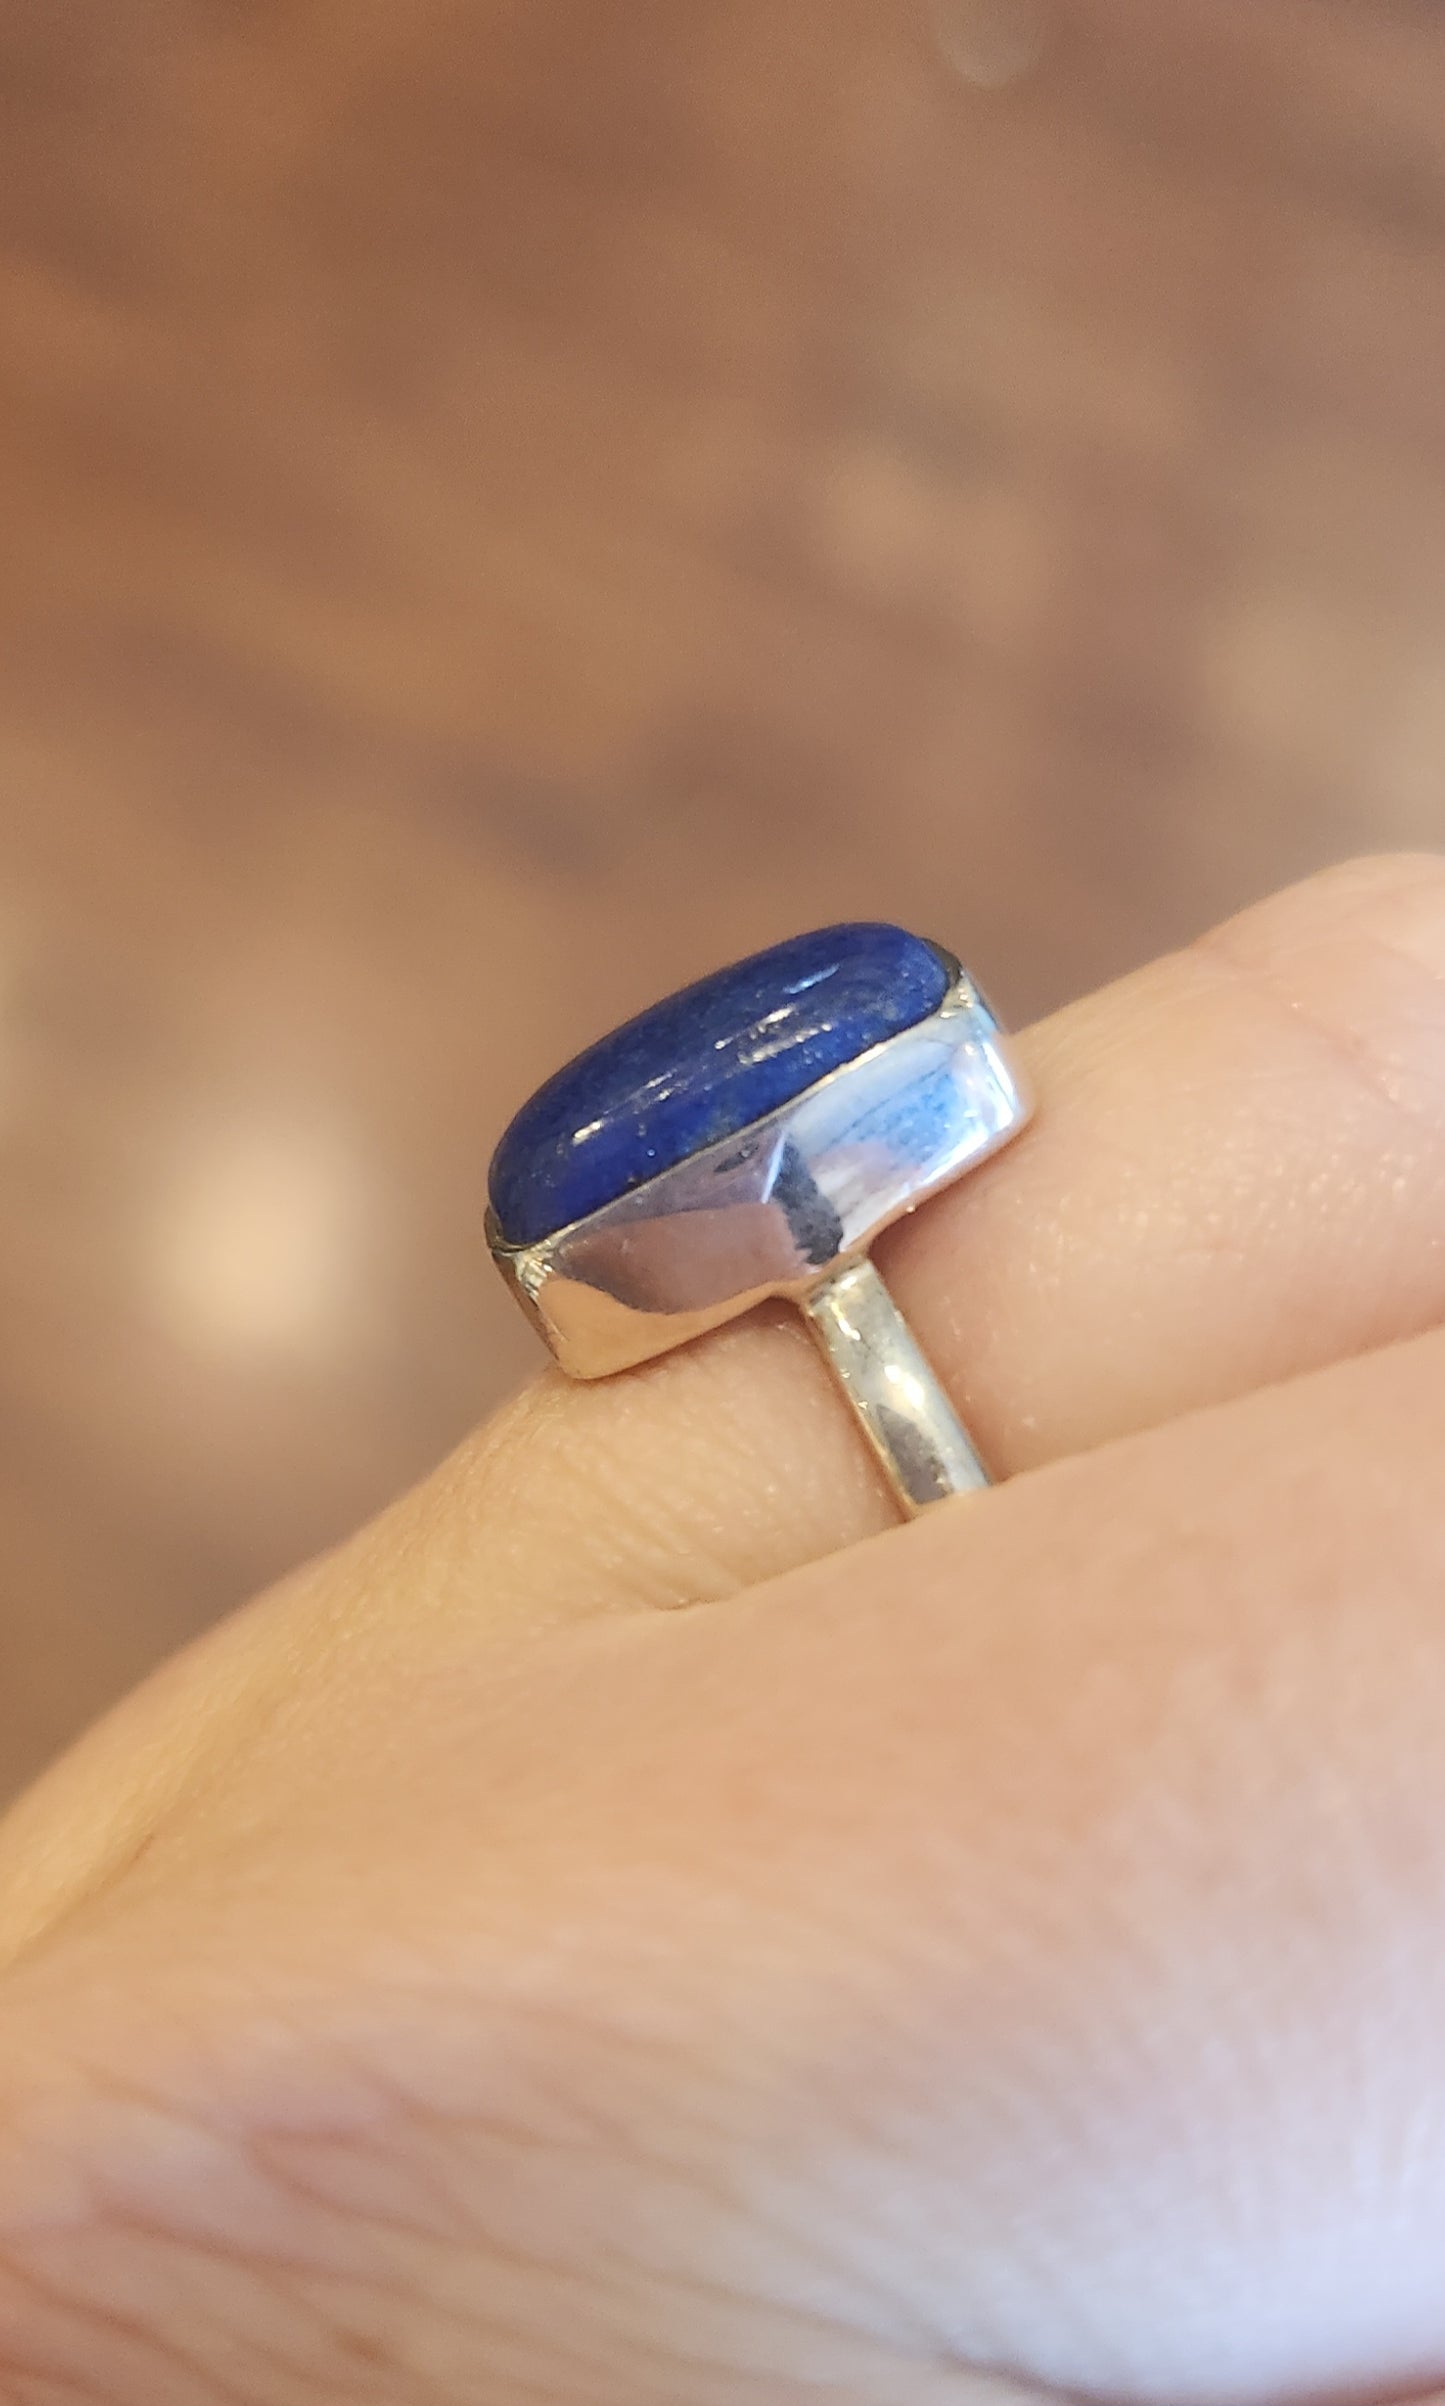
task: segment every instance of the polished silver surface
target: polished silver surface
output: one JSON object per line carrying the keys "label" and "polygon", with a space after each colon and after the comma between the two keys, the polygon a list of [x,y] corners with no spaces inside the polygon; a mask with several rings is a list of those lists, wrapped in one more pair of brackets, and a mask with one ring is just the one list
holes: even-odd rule
{"label": "polished silver surface", "polygon": [[595,1379],[637,1365],[724,1323],[770,1296],[803,1303],[831,1270],[860,1257],[883,1229],[1007,1142],[1029,1118],[1030,1101],[992,1013],[964,972],[950,959],[953,982],[937,1013],[842,1067],[754,1126],[690,1158],[605,1208],[527,1248],[509,1248],[488,1221],[493,1253],[562,1367],[576,1378]]}
{"label": "polished silver surface", "polygon": [[904,1513],[911,1517],[947,1497],[988,1487],[990,1477],[943,1387],[871,1260],[848,1263],[828,1275],[803,1298],[802,1309],[846,1398],[854,1410]]}

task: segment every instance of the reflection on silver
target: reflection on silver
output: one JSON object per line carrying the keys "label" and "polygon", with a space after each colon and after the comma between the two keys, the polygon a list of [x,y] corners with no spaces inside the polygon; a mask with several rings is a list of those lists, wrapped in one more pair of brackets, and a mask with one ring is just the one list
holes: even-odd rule
{"label": "reflection on silver", "polygon": [[905,1513],[913,1516],[933,1501],[987,1487],[990,1477],[931,1366],[871,1262],[863,1259],[832,1273],[804,1298],[803,1308],[845,1396],[852,1406]]}
{"label": "reflection on silver", "polygon": [[489,1237],[496,1259],[563,1369],[582,1380],[603,1377],[652,1359],[730,1320],[768,1297],[788,1298],[804,1310],[906,1509],[987,1483],[986,1473],[925,1360],[878,1279],[861,1258],[882,1230],[999,1148],[1026,1123],[1031,1104],[992,1013],[960,966],[950,958],[951,986],[937,1013],[836,1071],[744,1132],[699,1153],[585,1219],[526,1248],[508,1247],[489,1216]]}

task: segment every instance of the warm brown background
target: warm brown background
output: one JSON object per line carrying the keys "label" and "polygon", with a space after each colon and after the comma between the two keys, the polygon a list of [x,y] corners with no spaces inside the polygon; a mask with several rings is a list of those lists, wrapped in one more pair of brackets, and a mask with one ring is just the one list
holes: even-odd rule
{"label": "warm brown background", "polygon": [[0,32],[0,1787],[8,1787],[156,1653],[418,1473],[530,1359],[481,1253],[479,1193],[498,1121],[559,1055],[665,985],[800,924],[854,912],[897,914],[957,943],[1016,1014],[1130,963],[1271,883],[1352,848],[1445,836],[1445,31],[1431,0],[122,0],[6,0]]}

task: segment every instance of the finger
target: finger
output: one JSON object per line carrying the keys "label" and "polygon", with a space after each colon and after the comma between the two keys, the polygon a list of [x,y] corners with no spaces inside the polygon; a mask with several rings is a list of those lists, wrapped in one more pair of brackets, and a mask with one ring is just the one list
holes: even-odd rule
{"label": "finger", "polygon": [[[1407,857],[1353,864],[1273,900],[1195,946],[1064,1012],[1023,1041],[1040,1100],[1035,1127],[997,1159],[888,1235],[877,1256],[993,1465],[1006,1474],[1440,1323],[1445,1301],[1445,861]],[[470,1446],[398,1524],[434,1566],[438,1596],[472,1615],[482,1597],[547,1615],[642,1599],[660,1604],[714,1599],[888,1525],[894,1510],[808,1338],[790,1312],[755,1318],[629,1377],[584,1389],[551,1377]]]}
{"label": "finger", "polygon": [[14,1972],[0,1995],[0,2127],[13,2133],[0,2239],[15,2360],[70,2348],[78,2386],[127,2406],[194,2336],[190,2268],[205,2245],[204,2372],[226,2366],[241,2404],[263,2396],[244,2346],[264,2347],[268,2379],[335,2395],[383,2297],[386,2396],[435,2406],[493,2393],[734,2406],[746,2394],[900,2400],[970,2364],[1107,2398],[1188,2401],[1397,2396],[1437,2384],[1445,2357],[1445,2080],[1438,2037],[1445,2011],[1444,1339],[1435,1336],[1074,1459],[705,1614],[622,1616],[536,1635],[476,1682],[420,1656],[327,1744],[264,1729],[112,1892]]}

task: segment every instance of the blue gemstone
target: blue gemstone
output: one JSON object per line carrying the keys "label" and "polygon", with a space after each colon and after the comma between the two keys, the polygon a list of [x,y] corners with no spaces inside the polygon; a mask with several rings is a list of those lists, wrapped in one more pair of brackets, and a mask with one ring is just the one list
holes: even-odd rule
{"label": "blue gemstone", "polygon": [[939,956],[924,941],[890,925],[861,923],[836,926],[794,938],[701,980],[649,1009],[574,1059],[536,1092],[504,1133],[490,1168],[490,1198],[503,1238],[514,1245],[527,1245],[602,1208],[711,1144],[745,1129],[844,1064],[935,1012],[950,982]]}

